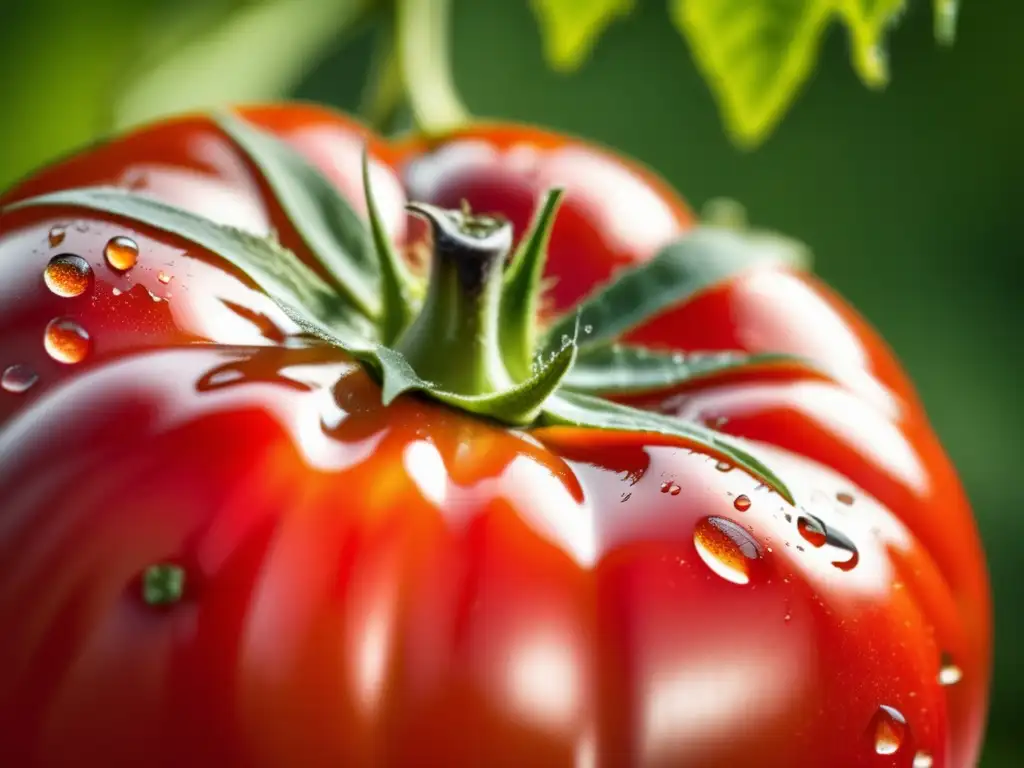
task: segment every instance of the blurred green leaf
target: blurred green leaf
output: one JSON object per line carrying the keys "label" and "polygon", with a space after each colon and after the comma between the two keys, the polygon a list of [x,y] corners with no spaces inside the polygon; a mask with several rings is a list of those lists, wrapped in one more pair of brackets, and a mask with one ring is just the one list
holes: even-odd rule
{"label": "blurred green leaf", "polygon": [[635,0],[531,0],[542,31],[546,57],[553,68],[563,71],[577,69],[589,54],[594,44],[604,29],[618,17],[629,15],[635,5]]}
{"label": "blurred green leaf", "polygon": [[145,60],[115,101],[113,124],[118,129],[168,114],[235,103],[275,99],[287,93],[337,42],[338,37],[361,19],[372,4],[370,0],[266,0],[256,2],[193,6],[181,4],[170,35],[165,34],[149,60]]}
{"label": "blurred green leaf", "polygon": [[70,3],[63,0],[38,0],[32,3],[6,3],[0,12],[2,41],[0,48],[0,67],[5,74],[0,80],[0,101],[3,105],[4,119],[0,121],[0,190],[44,161],[94,138],[105,129],[110,95],[119,72],[130,65],[133,46],[150,13],[150,5],[132,0],[92,0],[88,3]]}
{"label": "blurred green leaf", "polygon": [[670,0],[670,11],[674,22],[690,43],[695,59],[717,98],[729,131],[737,142],[747,145],[759,144],[777,124],[814,68],[822,32],[837,13],[850,27],[855,67],[867,85],[878,87],[887,81],[887,70],[881,43],[882,33],[902,4],[902,0],[776,0],[753,3],[742,0]]}
{"label": "blurred green leaf", "polygon": [[899,17],[905,8],[906,0],[841,0],[838,10],[848,26],[851,38],[851,54],[854,67],[862,81],[870,87],[882,87],[889,81],[888,58],[884,48],[884,36],[886,31]]}

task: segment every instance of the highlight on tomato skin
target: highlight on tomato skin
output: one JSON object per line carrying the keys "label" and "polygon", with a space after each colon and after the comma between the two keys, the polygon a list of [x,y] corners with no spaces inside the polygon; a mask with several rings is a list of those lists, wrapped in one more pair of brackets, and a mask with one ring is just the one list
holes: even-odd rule
{"label": "highlight on tomato skin", "polygon": [[[253,271],[192,240],[129,217],[69,206],[0,208],[0,559],[7,573],[0,583],[0,763],[21,766],[613,765],[951,767],[973,764],[981,745],[991,661],[989,589],[970,506],[907,378],[885,343],[847,303],[805,272],[775,265],[746,268],[647,318],[621,340],[668,356],[718,352],[781,353],[819,360],[827,371],[751,368],[689,381],[666,391],[608,396],[601,414],[638,413],[649,429],[598,428],[548,416],[517,427],[439,402],[429,388],[383,403],[379,371],[325,337],[313,337]],[[520,243],[546,186],[566,189],[552,227],[544,279],[555,281],[543,317],[600,293],[697,225],[680,196],[628,158],[541,129],[487,124],[446,137],[389,144],[347,118],[314,106],[281,104],[242,108],[238,116],[299,153],[359,215],[368,215],[361,166],[364,144],[381,228],[403,254],[437,243],[403,208],[410,198],[447,208],[461,227],[487,215],[509,219]],[[210,118],[196,115],[156,123],[49,167],[0,196],[1,207],[61,191],[108,184],[280,243],[312,278],[333,286],[336,275],[296,222],[273,177]],[[446,347],[438,335],[424,351],[408,333],[393,348],[468,364],[473,352]],[[738,444],[783,479],[794,503],[748,466],[720,454]],[[643,212],[626,224],[610,215],[625,188]],[[654,417],[695,430],[689,441],[655,429]],[[550,399],[598,407],[571,390],[570,376]],[[435,252],[423,295],[443,297]]]}

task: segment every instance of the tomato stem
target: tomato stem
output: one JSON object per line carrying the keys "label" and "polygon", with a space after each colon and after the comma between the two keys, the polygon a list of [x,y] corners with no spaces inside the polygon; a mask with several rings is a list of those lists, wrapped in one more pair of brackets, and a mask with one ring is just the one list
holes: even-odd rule
{"label": "tomato stem", "polygon": [[461,100],[454,83],[448,45],[450,13],[450,0],[396,0],[396,50],[405,91],[410,103],[415,123],[420,130],[429,135],[440,135],[458,128],[470,121],[470,113]]}
{"label": "tomato stem", "polygon": [[433,257],[426,295],[421,311],[395,345],[419,376],[450,392],[472,396],[492,394],[508,389],[513,382],[502,360],[499,342],[499,315],[504,263],[512,244],[512,225],[503,218],[471,214],[470,210],[450,211],[421,203],[408,205],[409,210],[425,219],[430,224],[433,236]]}

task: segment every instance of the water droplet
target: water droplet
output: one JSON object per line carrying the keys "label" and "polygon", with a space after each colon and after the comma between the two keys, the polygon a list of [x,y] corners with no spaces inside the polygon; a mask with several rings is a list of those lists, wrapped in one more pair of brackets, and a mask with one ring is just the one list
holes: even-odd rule
{"label": "water droplet", "polygon": [[88,262],[82,257],[72,254],[62,254],[52,258],[44,271],[44,281],[48,288],[56,295],[67,298],[71,298],[79,296],[85,292],[89,286],[92,276],[92,270]]}
{"label": "water droplet", "polygon": [[791,614],[787,612],[784,616],[784,621],[786,622],[790,622],[792,618]]}
{"label": "water droplet", "polygon": [[105,258],[110,266],[117,271],[127,271],[136,265],[138,259],[139,251],[137,243],[129,237],[119,236],[109,240],[104,249]]}
{"label": "water droplet", "polygon": [[119,296],[123,293],[122,292],[119,288],[115,287],[112,290],[113,295],[115,296]]}
{"label": "water droplet", "polygon": [[680,486],[674,483],[670,482],[665,482],[661,484],[660,489],[662,493],[668,493],[674,496],[679,494],[681,490]]}
{"label": "water droplet", "polygon": [[744,495],[739,495],[734,501],[733,506],[739,511],[744,511],[748,510],[751,506],[751,501],[748,496]]}
{"label": "water droplet", "polygon": [[65,237],[65,228],[61,226],[53,226],[48,233],[48,242],[51,247],[56,247],[62,243]]}
{"label": "water droplet", "polygon": [[694,537],[695,548],[702,559],[715,573],[728,581],[738,584],[748,584],[750,579],[749,570],[750,562],[761,558],[761,550],[756,541],[741,527],[732,521],[725,518],[712,516],[702,519],[695,528]]}
{"label": "water droplet", "polygon": [[169,284],[173,278],[172,276],[162,271],[158,272],[158,280],[163,284]]}
{"label": "water droplet", "polygon": [[933,768],[934,762],[932,757],[928,752],[920,751],[915,754],[914,759],[912,764],[912,768]]}
{"label": "water droplet", "polygon": [[895,754],[901,746],[906,730],[906,721],[902,714],[893,707],[881,705],[872,719],[871,730],[874,738],[875,752],[882,755],[888,755]]}
{"label": "water droplet", "polygon": [[[859,552],[853,544],[851,543],[849,547],[840,547],[849,551],[850,555],[848,559],[840,561],[835,561],[832,563],[834,567],[847,572],[853,570],[859,563]],[[835,543],[830,540],[830,543]]]}
{"label": "water droplet", "polygon": [[50,321],[46,327],[44,337],[44,346],[48,354],[55,360],[62,363],[71,364],[80,362],[87,356],[90,346],[89,334],[76,322],[67,318],[57,318]]}
{"label": "water droplet", "polygon": [[5,369],[0,380],[0,386],[5,391],[16,394],[20,394],[25,392],[31,388],[38,380],[38,376],[32,369],[25,365],[19,364],[14,364]]}
{"label": "water droplet", "polygon": [[836,499],[842,504],[849,506],[853,504],[855,499],[854,499],[853,495],[847,492],[840,492],[836,494]]}
{"label": "water droplet", "polygon": [[593,332],[593,327],[591,324],[587,324],[583,327],[583,331],[585,334],[589,334]]}
{"label": "water droplet", "polygon": [[807,516],[800,516],[797,521],[797,527],[800,534],[808,543],[817,548],[823,547],[827,540],[825,524],[817,518],[808,514]]}
{"label": "water droplet", "polygon": [[961,668],[955,664],[949,654],[944,653],[942,656],[940,669],[938,680],[941,685],[947,686],[956,684],[962,679],[963,675]]}
{"label": "water droplet", "polygon": [[149,566],[143,571],[142,578],[141,591],[143,600],[149,605],[169,605],[179,602],[182,598],[185,586],[185,570],[178,565],[163,563]]}
{"label": "water droplet", "polygon": [[728,462],[723,460],[724,461],[718,461],[715,466],[716,469],[721,472],[729,472],[734,468],[733,465]]}

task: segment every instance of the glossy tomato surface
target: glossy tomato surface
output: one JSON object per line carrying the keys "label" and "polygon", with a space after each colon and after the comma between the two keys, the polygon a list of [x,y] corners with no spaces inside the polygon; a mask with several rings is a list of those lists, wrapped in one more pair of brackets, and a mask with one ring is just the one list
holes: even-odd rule
{"label": "glossy tomato surface", "polygon": [[[795,491],[797,506],[715,457],[648,435],[559,428],[512,431],[412,396],[383,408],[378,387],[339,351],[298,341],[291,321],[243,275],[209,252],[131,221],[56,208],[0,213],[0,491],[4,500],[0,526],[0,766],[722,766],[881,766],[961,768],[976,761],[984,722],[990,659],[988,585],[970,507],[906,377],[878,336],[846,303],[810,275],[760,267],[710,289],[631,333],[632,341],[678,350],[782,351],[811,356],[837,371],[832,378],[782,371],[720,379],[637,402],[750,440]],[[543,189],[559,184],[568,190],[550,245],[551,309],[564,310],[621,268],[641,262],[694,223],[686,204],[651,172],[584,142],[530,128],[482,125],[438,140],[387,143],[345,118],[314,106],[282,105],[244,109],[244,117],[294,145],[363,210],[358,158],[368,141],[377,194],[392,238],[415,251],[420,234],[402,211],[408,197],[506,214],[522,231]],[[116,184],[261,235],[270,232],[318,269],[259,174],[209,119],[195,115],[146,127],[48,167],[0,197],[0,204],[76,185]],[[140,576],[155,563],[175,563],[187,576],[182,601],[164,607],[140,598]]]}

